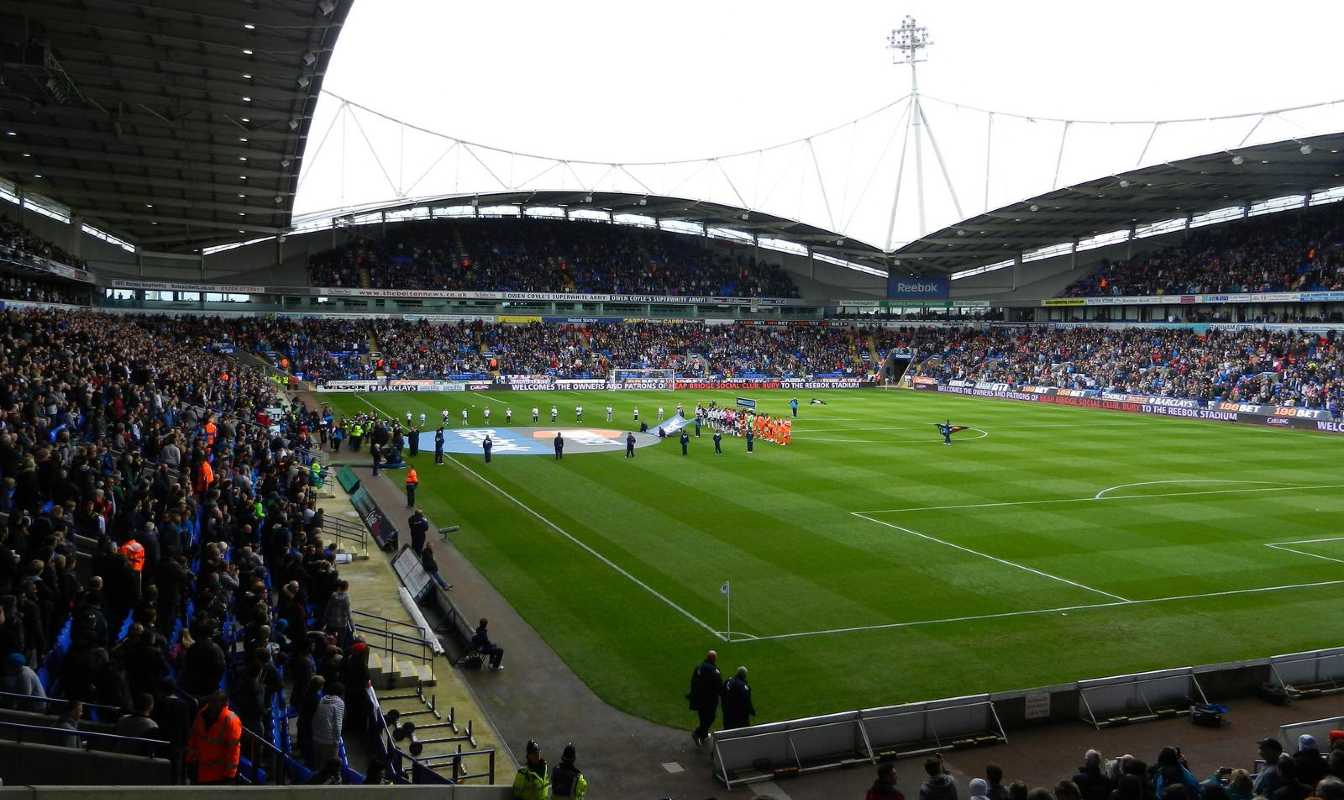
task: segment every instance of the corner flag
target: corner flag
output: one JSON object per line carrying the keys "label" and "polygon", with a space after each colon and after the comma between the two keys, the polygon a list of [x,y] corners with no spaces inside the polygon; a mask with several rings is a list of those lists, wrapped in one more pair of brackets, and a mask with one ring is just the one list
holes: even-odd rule
{"label": "corner flag", "polygon": [[726,596],[730,595],[731,591],[730,582],[726,580],[721,586],[720,590],[722,594]]}

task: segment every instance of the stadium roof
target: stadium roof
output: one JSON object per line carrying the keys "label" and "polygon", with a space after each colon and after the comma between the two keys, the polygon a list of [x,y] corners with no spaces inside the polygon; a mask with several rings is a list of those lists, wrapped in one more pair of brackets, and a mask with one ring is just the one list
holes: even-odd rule
{"label": "stadium roof", "polygon": [[512,205],[521,209],[563,209],[575,218],[591,218],[628,216],[649,218],[660,223],[684,223],[724,232],[736,232],[793,244],[800,248],[809,248],[821,257],[841,260],[873,270],[886,271],[886,266],[881,249],[822,228],[790,219],[734,206],[667,196],[597,191],[539,191],[528,190],[446,195],[387,205],[373,205],[336,217],[337,222],[362,223],[373,221],[368,215],[388,214],[390,219],[399,213],[421,208],[463,207],[475,206],[484,212]]}
{"label": "stadium roof", "polygon": [[1230,219],[1261,210],[1280,210],[1344,194],[1344,172],[1344,132],[1239,148],[1165,163],[1076,184],[974,216],[919,239],[895,251],[896,269],[917,273],[953,273],[1002,264],[1024,255],[1026,260],[1096,247],[1182,228],[1189,218]]}
{"label": "stadium roof", "polygon": [[55,199],[77,212],[83,220],[153,250],[188,252],[245,235],[281,233],[288,229],[304,145],[326,67],[352,0],[11,0],[0,11],[0,173],[24,190]]}

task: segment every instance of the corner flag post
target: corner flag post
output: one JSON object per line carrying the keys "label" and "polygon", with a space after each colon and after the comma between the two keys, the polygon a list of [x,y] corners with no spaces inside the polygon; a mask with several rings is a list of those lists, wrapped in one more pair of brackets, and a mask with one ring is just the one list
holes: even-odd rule
{"label": "corner flag post", "polygon": [[721,586],[721,593],[725,596],[726,600],[727,619],[726,624],[725,637],[726,641],[731,641],[731,590],[730,581],[725,580]]}

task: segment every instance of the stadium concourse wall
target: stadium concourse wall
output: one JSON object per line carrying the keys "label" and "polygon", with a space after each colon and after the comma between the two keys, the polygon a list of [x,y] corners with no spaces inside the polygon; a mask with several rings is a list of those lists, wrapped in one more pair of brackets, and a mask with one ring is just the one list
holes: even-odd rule
{"label": "stadium concourse wall", "polygon": [[1045,386],[1013,386],[1003,383],[956,381],[942,383],[932,378],[920,376],[910,379],[909,385],[914,390],[1023,402],[1099,409],[1138,414],[1316,431],[1321,433],[1344,434],[1344,421],[1335,418],[1327,410],[1285,406],[1269,406],[1230,402],[1202,403],[1195,399],[1108,392],[1097,390],[1076,390]]}

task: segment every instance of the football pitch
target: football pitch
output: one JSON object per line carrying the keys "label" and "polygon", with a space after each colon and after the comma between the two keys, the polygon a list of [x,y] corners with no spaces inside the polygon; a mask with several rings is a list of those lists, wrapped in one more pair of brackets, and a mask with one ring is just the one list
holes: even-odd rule
{"label": "football pitch", "polygon": [[[675,439],[637,450],[565,455],[498,455],[487,465],[479,453],[450,455],[444,467],[433,465],[432,445],[416,458],[422,507],[439,524],[461,524],[452,541],[600,696],[628,713],[687,728],[693,718],[683,698],[691,670],[708,648],[718,649],[723,672],[748,665],[761,721],[989,691],[1011,690],[1151,669],[1228,661],[1337,645],[1344,639],[1344,523],[1344,450],[1340,441],[1314,433],[899,391],[857,390],[797,395],[802,405],[789,447],[724,437],[724,454],[715,457],[708,428],[683,457]],[[751,397],[766,414],[787,415],[787,392],[680,392],[321,394],[337,413],[426,414],[432,428],[446,408],[456,428],[464,406],[475,429],[489,406],[497,428],[511,406],[514,426],[531,426],[529,409],[559,406],[559,427],[628,430],[636,405],[652,426],[657,408]],[[965,427],[944,447],[934,423],[946,420]],[[586,408],[582,427],[573,420],[578,404]],[[606,405],[615,408],[615,423],[604,423]]]}

